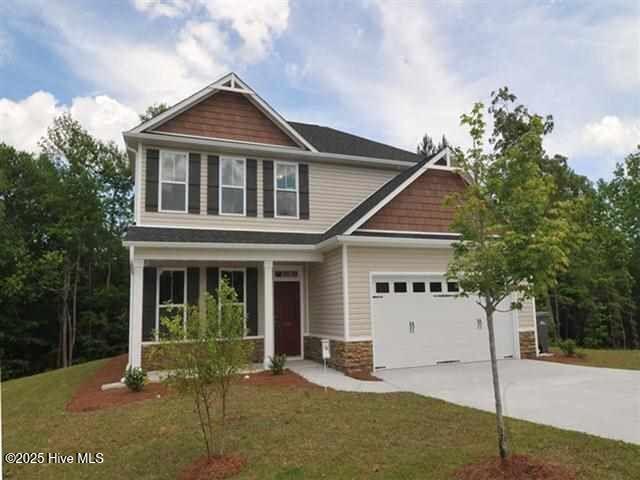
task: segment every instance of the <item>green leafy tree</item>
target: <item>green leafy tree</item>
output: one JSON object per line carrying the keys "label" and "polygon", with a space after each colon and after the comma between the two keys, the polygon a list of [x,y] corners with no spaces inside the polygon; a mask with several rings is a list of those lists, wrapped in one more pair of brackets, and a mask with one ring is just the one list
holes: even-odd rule
{"label": "green leafy tree", "polygon": [[417,148],[417,154],[424,158],[427,158],[437,153],[449,145],[449,143],[444,134],[440,142],[441,143],[436,144],[432,138],[427,134],[425,134],[422,139]]}
{"label": "green leafy tree", "polygon": [[[161,319],[160,339],[165,342],[157,351],[173,368],[166,381],[180,393],[191,397],[194,401],[208,457],[212,457],[216,451],[219,456],[224,456],[228,396],[235,376],[248,366],[252,347],[250,343],[243,340],[245,332],[244,321],[244,313],[242,306],[238,305],[236,292],[223,280],[220,284],[215,298],[207,293],[205,300],[206,310],[202,311],[198,306],[190,306],[185,326],[182,311],[171,317]],[[216,406],[218,407],[219,429],[218,442],[215,441],[214,416]]]}
{"label": "green leafy tree", "polygon": [[144,123],[145,122],[164,112],[170,108],[167,104],[163,103],[155,103],[149,106],[145,111],[145,112],[139,115],[140,121]]}
{"label": "green leafy tree", "polygon": [[523,300],[534,297],[536,291],[543,291],[555,282],[557,271],[567,266],[567,245],[570,228],[563,203],[554,201],[556,186],[552,177],[543,173],[540,165],[545,155],[542,145],[543,136],[548,130],[547,121],[536,115],[530,115],[525,128],[513,130],[510,122],[503,121],[509,110],[496,108],[496,101],[489,110],[493,115],[495,129],[489,140],[490,150],[485,150],[485,123],[482,103],[476,103],[470,113],[462,115],[462,125],[467,126],[471,137],[471,147],[465,151],[456,148],[455,156],[456,164],[469,180],[468,188],[451,201],[457,208],[452,229],[461,234],[461,239],[454,246],[454,254],[448,270],[448,275],[459,280],[463,295],[473,295],[485,312],[488,328],[499,451],[501,457],[506,458],[509,453],[507,435],[504,425],[494,329],[494,314],[505,300],[511,302],[510,308],[520,308]]}

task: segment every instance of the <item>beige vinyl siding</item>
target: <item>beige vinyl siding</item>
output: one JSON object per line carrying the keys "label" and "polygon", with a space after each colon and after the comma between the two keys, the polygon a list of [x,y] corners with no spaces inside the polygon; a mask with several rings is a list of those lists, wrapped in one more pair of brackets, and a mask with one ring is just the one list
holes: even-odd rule
{"label": "beige vinyl siding", "polygon": [[518,312],[519,330],[522,331],[531,331],[535,329],[535,316],[534,301],[530,299],[523,302],[523,308]]}
{"label": "beige vinyl siding", "polygon": [[309,220],[274,218],[263,218],[263,168],[262,159],[257,160],[257,217],[246,217],[215,215],[207,215],[207,155],[216,154],[212,152],[196,152],[201,154],[201,183],[200,194],[201,204],[200,215],[183,213],[145,212],[145,202],[146,152],[143,148],[143,156],[141,162],[140,194],[142,202],[141,225],[175,226],[220,229],[248,229],[296,231],[322,233],[399,172],[394,169],[380,168],[313,162],[306,162],[309,168],[310,216]]}
{"label": "beige vinyl siding", "polygon": [[452,252],[450,249],[429,249],[365,247],[348,247],[348,288],[350,337],[371,336],[370,309],[370,272],[445,272]]}
{"label": "beige vinyl siding", "polygon": [[309,294],[309,333],[313,335],[328,335],[343,338],[344,334],[342,265],[342,248],[337,248],[325,254],[324,262],[308,264]]}

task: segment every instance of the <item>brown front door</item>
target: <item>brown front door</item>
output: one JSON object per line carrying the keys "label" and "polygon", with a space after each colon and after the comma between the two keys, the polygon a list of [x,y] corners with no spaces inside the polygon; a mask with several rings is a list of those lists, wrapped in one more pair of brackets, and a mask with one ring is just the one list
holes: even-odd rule
{"label": "brown front door", "polygon": [[274,318],[275,340],[275,353],[290,356],[299,356],[301,353],[301,333],[300,310],[300,286],[299,282],[278,281],[274,283]]}

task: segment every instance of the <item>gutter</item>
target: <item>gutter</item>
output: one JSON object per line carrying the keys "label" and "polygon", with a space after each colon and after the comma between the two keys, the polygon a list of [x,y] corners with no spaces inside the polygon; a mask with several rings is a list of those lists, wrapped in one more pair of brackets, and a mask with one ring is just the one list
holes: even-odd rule
{"label": "gutter", "polygon": [[128,142],[134,142],[175,146],[180,148],[186,145],[203,149],[215,149],[224,153],[237,154],[250,154],[269,157],[275,154],[282,158],[313,161],[325,161],[358,165],[366,164],[381,168],[390,168],[401,170],[416,164],[415,162],[407,161],[348,155],[317,152],[296,149],[289,147],[276,147],[267,145],[236,142],[173,134],[166,134],[123,132],[127,148],[132,148]]}

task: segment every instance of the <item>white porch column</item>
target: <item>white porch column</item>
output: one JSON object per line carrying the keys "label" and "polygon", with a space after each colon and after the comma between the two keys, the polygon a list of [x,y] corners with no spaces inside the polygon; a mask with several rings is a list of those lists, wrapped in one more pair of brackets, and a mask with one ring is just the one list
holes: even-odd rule
{"label": "white porch column", "polygon": [[142,343],[142,324],[143,296],[143,288],[144,260],[134,259],[132,263],[132,267],[133,271],[131,288],[132,292],[132,301],[130,305],[131,312],[130,316],[131,326],[131,338],[129,356],[129,360],[132,367],[141,367]]}
{"label": "white porch column", "polygon": [[265,260],[263,266],[263,281],[264,303],[264,367],[268,369],[269,363],[269,357],[274,356],[274,312],[273,289],[273,260]]}

